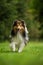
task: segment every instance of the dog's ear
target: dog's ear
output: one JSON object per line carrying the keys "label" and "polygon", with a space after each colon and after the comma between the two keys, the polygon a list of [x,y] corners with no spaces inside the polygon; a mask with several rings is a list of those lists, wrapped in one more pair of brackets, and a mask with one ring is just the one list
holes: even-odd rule
{"label": "dog's ear", "polygon": [[22,25],[25,29],[25,24],[24,20],[21,20]]}
{"label": "dog's ear", "polygon": [[24,20],[22,20],[22,22],[25,28],[25,31],[28,35],[28,32],[26,24]]}
{"label": "dog's ear", "polygon": [[13,24],[13,26],[16,26],[17,25],[17,21],[14,21]]}

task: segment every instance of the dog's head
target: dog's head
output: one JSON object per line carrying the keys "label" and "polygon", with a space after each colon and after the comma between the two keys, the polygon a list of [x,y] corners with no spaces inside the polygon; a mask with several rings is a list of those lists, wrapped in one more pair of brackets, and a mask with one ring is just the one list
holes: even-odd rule
{"label": "dog's head", "polygon": [[25,26],[24,21],[18,20],[16,21],[14,21],[12,29],[12,33],[10,34],[14,35],[18,34],[16,33],[19,32],[23,35],[25,35]]}

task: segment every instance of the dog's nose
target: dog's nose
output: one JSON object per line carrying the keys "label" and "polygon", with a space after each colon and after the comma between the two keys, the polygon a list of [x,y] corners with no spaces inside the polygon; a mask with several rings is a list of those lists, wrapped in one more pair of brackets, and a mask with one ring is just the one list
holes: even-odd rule
{"label": "dog's nose", "polygon": [[19,32],[19,27],[18,30]]}

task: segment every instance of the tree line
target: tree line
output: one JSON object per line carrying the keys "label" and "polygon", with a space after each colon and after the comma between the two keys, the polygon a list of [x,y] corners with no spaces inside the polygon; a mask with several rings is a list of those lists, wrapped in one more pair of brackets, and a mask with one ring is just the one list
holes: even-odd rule
{"label": "tree line", "polygon": [[12,25],[14,20],[21,19],[25,21],[26,22],[29,33],[29,36],[31,40],[34,39],[36,40],[43,39],[43,1],[41,0],[0,0],[0,41],[5,41],[3,40],[9,39],[9,37]]}

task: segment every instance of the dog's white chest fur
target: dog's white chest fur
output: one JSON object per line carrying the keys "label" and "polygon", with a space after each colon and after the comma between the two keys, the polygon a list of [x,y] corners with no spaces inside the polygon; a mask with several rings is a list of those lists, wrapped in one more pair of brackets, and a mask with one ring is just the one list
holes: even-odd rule
{"label": "dog's white chest fur", "polygon": [[18,32],[16,36],[12,38],[12,42],[13,41],[10,45],[10,46],[13,50],[14,52],[16,49],[16,45],[19,45],[19,49],[18,52],[22,52],[23,49],[25,45],[24,42],[24,40],[21,34]]}
{"label": "dog's white chest fur", "polygon": [[24,40],[21,34],[20,33],[19,31],[15,37],[14,36],[12,40],[16,43],[14,44],[20,44],[23,40],[24,42]]}

